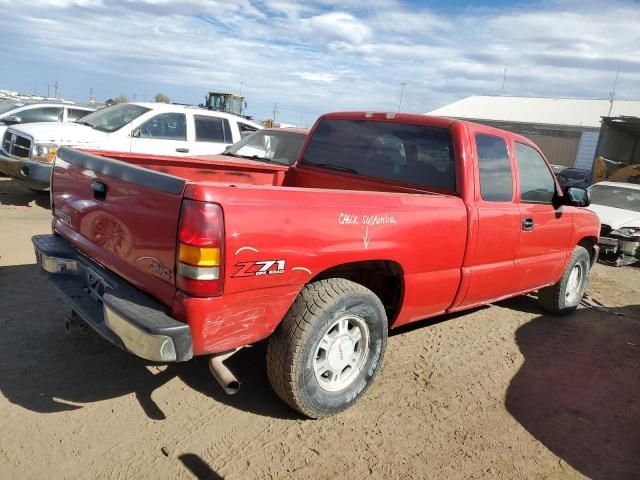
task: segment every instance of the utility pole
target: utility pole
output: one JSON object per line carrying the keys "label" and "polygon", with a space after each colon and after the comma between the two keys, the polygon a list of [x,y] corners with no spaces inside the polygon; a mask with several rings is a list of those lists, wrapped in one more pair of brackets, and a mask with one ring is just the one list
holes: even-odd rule
{"label": "utility pole", "polygon": [[239,95],[242,96],[243,86],[244,83],[242,82],[240,82],[240,91]]}
{"label": "utility pole", "polygon": [[93,98],[93,89],[94,88],[90,87],[89,96],[89,100],[90,102]]}
{"label": "utility pole", "polygon": [[400,112],[403,96],[404,86],[405,88],[406,82],[402,82],[401,85],[400,100],[399,98],[398,112]]}
{"label": "utility pole", "polygon": [[504,69],[502,86],[500,95],[505,95],[505,88],[507,76],[508,68],[509,67],[505,66]]}
{"label": "utility pole", "polygon": [[619,77],[620,69],[620,64],[618,64],[617,70],[616,74],[612,91],[610,93],[610,99],[609,97],[610,102],[610,106],[609,111],[607,116],[610,117],[611,115],[612,110],[616,92],[617,82]]}
{"label": "utility pole", "polygon": [[58,98],[58,83],[57,79],[54,83],[54,86],[55,98]]}
{"label": "utility pole", "polygon": [[136,93],[133,93],[133,102],[137,101],[136,100]]}
{"label": "utility pole", "polygon": [[47,84],[47,98],[51,97],[50,96],[50,84]]}
{"label": "utility pole", "polygon": [[278,103],[274,104],[273,113],[273,120],[275,126],[276,120],[276,119],[278,108],[277,104]]}

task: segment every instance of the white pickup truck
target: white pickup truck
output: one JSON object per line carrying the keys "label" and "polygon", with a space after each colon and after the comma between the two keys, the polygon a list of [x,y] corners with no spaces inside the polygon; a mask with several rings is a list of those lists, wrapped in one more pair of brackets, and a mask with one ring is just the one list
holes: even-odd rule
{"label": "white pickup truck", "polygon": [[59,124],[38,123],[9,127],[3,136],[0,154],[0,171],[14,178],[29,188],[36,190],[48,190],[52,161],[59,146],[73,146],[81,148],[138,153],[182,156],[211,155],[221,153],[230,145],[237,142],[245,135],[262,128],[259,124],[238,116],[196,107],[158,103],[126,103],[111,106],[92,113],[73,123]]}

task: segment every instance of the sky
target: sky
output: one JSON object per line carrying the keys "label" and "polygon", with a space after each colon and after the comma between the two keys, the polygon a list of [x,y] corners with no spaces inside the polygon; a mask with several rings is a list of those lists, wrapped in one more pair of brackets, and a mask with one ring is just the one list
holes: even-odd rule
{"label": "sky", "polygon": [[[23,92],[53,95],[56,80],[62,97],[87,102],[91,90],[99,102],[120,95],[141,101],[162,92],[175,102],[200,104],[208,90],[240,92],[247,97],[248,112],[259,119],[270,118],[277,103],[277,120],[305,126],[323,112],[345,110],[397,111],[402,91],[401,111],[423,113],[471,95],[509,95],[559,97],[608,98],[620,68],[615,98],[640,98],[640,2],[625,0],[556,0],[509,2],[497,0],[474,1],[330,0],[301,1],[287,0],[0,0],[0,88]],[[503,92],[504,67],[508,69]]]}

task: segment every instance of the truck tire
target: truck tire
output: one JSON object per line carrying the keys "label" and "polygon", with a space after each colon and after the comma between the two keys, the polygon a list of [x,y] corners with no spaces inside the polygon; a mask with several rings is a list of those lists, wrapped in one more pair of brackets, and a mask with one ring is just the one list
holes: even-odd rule
{"label": "truck tire", "polygon": [[542,308],[550,313],[557,315],[566,315],[571,313],[576,310],[582,299],[587,286],[590,268],[590,256],[587,250],[581,246],[577,246],[574,250],[571,258],[560,280],[555,284],[539,290],[538,295],[538,301]]}
{"label": "truck tire", "polygon": [[289,311],[270,339],[267,351],[267,371],[270,382],[277,395],[294,409],[310,418],[319,418],[335,414],[349,407],[364,394],[381,367],[386,346],[388,329],[386,313],[380,299],[370,290],[361,285],[345,279],[333,278],[309,283],[297,297]]}

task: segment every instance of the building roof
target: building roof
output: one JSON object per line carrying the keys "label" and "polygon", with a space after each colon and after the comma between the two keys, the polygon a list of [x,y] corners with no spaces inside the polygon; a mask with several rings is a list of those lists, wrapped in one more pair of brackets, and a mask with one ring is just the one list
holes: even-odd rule
{"label": "building roof", "polygon": [[601,117],[607,116],[640,116],[640,100],[615,100],[610,115],[609,115],[610,101],[605,99],[552,98],[532,97],[495,96],[471,96],[427,113],[431,115],[476,120],[487,120],[535,124],[600,128]]}

